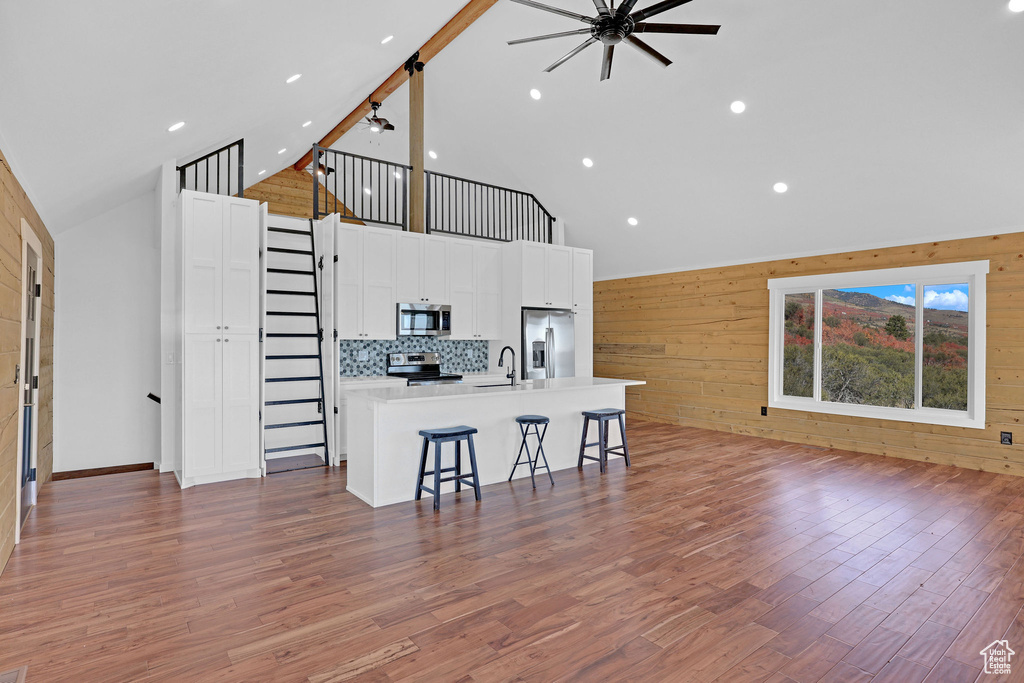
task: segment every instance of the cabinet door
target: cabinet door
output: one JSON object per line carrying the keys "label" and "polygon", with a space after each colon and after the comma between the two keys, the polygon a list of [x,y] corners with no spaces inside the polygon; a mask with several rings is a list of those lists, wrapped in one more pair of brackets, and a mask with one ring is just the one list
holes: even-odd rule
{"label": "cabinet door", "polygon": [[221,345],[222,363],[222,399],[223,403],[222,430],[222,471],[226,473],[255,469],[259,467],[259,438],[258,420],[259,398],[258,363],[258,335],[226,335]]}
{"label": "cabinet door", "polygon": [[183,353],[183,454],[183,475],[187,478],[221,473],[222,384],[221,357],[222,338],[220,334],[185,334]]}
{"label": "cabinet door", "polygon": [[258,334],[259,324],[259,205],[251,200],[226,198],[224,202],[223,245],[224,269],[223,290],[223,329],[235,334]]}
{"label": "cabinet door", "polygon": [[189,333],[216,333],[222,324],[223,265],[223,223],[224,211],[222,198],[214,195],[186,192],[182,193],[183,209],[183,282],[184,332]]}
{"label": "cabinet door", "polygon": [[421,238],[422,253],[421,272],[421,294],[427,304],[449,304],[449,239],[440,237]]}
{"label": "cabinet door", "polygon": [[572,270],[573,278],[573,310],[593,310],[593,252],[586,249],[573,249],[573,266]]}
{"label": "cabinet door", "polygon": [[396,340],[396,305],[395,288],[396,234],[392,231],[367,231],[363,236],[363,280],[362,325],[363,339]]}
{"label": "cabinet door", "polygon": [[575,363],[575,376],[580,377],[593,377],[593,323],[594,315],[593,310],[580,310],[574,312]]}
{"label": "cabinet door", "polygon": [[422,288],[423,237],[418,234],[404,233],[397,236],[397,253],[396,294],[398,302],[405,303],[419,303],[423,301],[424,295]]}
{"label": "cabinet door", "polygon": [[336,231],[338,260],[335,265],[335,293],[336,327],[340,339],[360,339],[362,331],[361,317],[362,301],[362,234],[357,228],[346,225],[339,225]]}
{"label": "cabinet door", "polygon": [[502,264],[500,247],[488,245],[474,245],[474,268],[476,289],[475,304],[475,339],[501,339],[501,298]]}
{"label": "cabinet door", "polygon": [[475,306],[476,295],[475,290],[476,277],[474,268],[475,256],[473,243],[463,240],[452,240],[449,246],[450,266],[450,297],[452,328],[450,339],[457,340],[476,339],[475,324],[476,313]]}
{"label": "cabinet door", "polygon": [[570,308],[572,303],[572,283],[573,251],[571,247],[553,246],[547,246],[545,280],[548,305],[555,308]]}
{"label": "cabinet door", "polygon": [[522,251],[522,298],[523,306],[530,307],[547,307],[549,300],[546,295],[546,267],[547,246],[539,243],[523,243],[521,247]]}

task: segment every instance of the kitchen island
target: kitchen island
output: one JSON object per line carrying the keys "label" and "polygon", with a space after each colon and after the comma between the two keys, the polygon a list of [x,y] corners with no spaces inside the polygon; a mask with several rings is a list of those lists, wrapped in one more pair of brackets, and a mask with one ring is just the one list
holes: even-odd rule
{"label": "kitchen island", "polygon": [[[521,435],[515,416],[537,413],[551,418],[543,447],[552,471],[576,467],[585,409],[625,408],[625,387],[645,384],[641,381],[585,377],[570,377],[484,387],[459,384],[355,390],[347,393],[348,454],[347,471],[347,490],[374,507],[414,500],[423,438],[417,434],[422,429],[467,425],[480,430],[474,437],[481,486],[507,480],[519,451]],[[445,467],[454,461],[454,446],[445,444]],[[620,444],[617,426],[609,429],[609,446]],[[516,470],[516,479],[529,478],[529,469],[523,464]],[[543,472],[538,472],[537,486],[551,486]],[[453,481],[442,485],[442,494],[455,490]],[[611,467],[622,467],[621,458],[611,457]],[[588,442],[597,440],[596,428],[592,425]],[[463,472],[468,471],[468,457],[463,456]],[[432,450],[427,469],[432,469]],[[535,450],[532,435],[528,443]]]}

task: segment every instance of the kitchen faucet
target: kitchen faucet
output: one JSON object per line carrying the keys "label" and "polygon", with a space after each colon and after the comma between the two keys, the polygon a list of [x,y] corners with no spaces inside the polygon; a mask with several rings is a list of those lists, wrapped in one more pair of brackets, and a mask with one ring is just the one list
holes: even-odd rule
{"label": "kitchen faucet", "polygon": [[515,350],[510,346],[504,346],[501,350],[498,363],[498,367],[503,367],[504,352],[507,350],[511,352],[512,357],[509,373],[505,376],[511,380],[510,385],[515,387]]}

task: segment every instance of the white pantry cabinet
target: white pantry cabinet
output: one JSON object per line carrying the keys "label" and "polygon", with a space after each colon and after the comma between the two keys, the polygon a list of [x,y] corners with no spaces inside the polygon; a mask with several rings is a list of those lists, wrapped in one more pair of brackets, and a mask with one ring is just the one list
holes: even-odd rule
{"label": "white pantry cabinet", "polygon": [[449,243],[452,319],[451,339],[492,340],[501,338],[502,270],[502,257],[501,246],[487,243],[475,244],[470,240],[453,240]]}
{"label": "white pantry cabinet", "polygon": [[261,228],[259,205],[255,201],[183,190],[180,197],[182,250],[181,294],[183,327],[182,356],[182,466],[176,474],[182,487],[236,478],[260,476],[259,425],[259,237]]}
{"label": "white pantry cabinet", "polygon": [[530,242],[516,242],[511,248],[521,249],[522,277],[522,294],[523,306],[545,308],[570,308],[573,300],[573,249],[569,247]]}
{"label": "white pantry cabinet", "polygon": [[358,340],[396,340],[396,258],[398,233],[391,230],[341,224],[337,231],[336,308],[336,324],[339,338]]}
{"label": "white pantry cabinet", "polygon": [[416,233],[403,232],[397,235],[397,299],[399,303],[449,304],[449,239],[433,236],[427,236]]}

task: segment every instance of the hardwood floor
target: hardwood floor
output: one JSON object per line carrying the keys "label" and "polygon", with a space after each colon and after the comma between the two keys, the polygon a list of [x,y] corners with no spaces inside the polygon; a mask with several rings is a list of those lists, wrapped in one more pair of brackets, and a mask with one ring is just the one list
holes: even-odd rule
{"label": "hardwood floor", "polygon": [[555,473],[556,485],[531,489],[528,480],[485,487],[480,505],[470,491],[446,496],[438,515],[428,500],[373,510],[345,492],[344,468],[325,468],[179,490],[172,475],[141,472],[48,483],[0,582],[0,671],[28,664],[28,681],[391,681],[624,680],[637,681],[930,681],[1015,680],[981,674],[981,648],[1004,636],[1019,653],[1024,647],[1024,478],[817,448],[710,431],[630,421],[631,468],[615,457],[603,477],[595,464]]}

